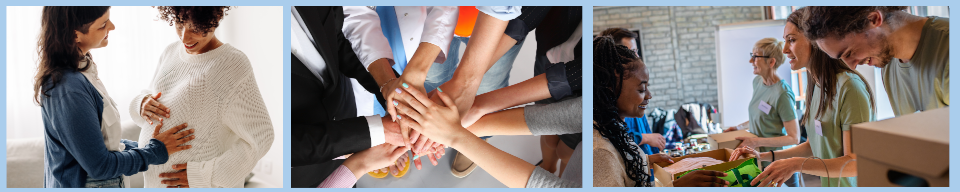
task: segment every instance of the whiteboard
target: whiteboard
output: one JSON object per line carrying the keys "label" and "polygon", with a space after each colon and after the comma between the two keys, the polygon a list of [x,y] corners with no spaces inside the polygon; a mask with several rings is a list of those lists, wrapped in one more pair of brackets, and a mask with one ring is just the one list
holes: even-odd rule
{"label": "whiteboard", "polygon": [[[749,55],[755,43],[763,38],[772,37],[782,41],[783,29],[785,24],[785,20],[768,20],[764,21],[756,21],[719,25],[715,33],[716,43],[718,88],[720,123],[725,127],[734,126],[748,120],[748,106],[752,96],[752,82],[755,77]],[[790,77],[790,65],[786,62],[777,69],[778,76],[793,88],[793,83]]]}

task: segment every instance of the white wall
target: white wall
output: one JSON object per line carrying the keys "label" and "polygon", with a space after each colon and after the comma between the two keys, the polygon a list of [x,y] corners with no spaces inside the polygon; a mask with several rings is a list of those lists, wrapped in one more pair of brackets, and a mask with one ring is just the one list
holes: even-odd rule
{"label": "white wall", "polygon": [[[272,7],[234,7],[222,21],[215,35],[222,41],[230,44],[244,52],[251,61],[260,91],[268,109],[275,132],[274,142],[270,150],[253,171],[273,185],[282,188],[283,159],[283,94],[282,86],[283,80],[283,43],[282,6]],[[126,111],[132,98],[147,86],[154,72],[160,55],[166,45],[179,40],[174,28],[157,18],[158,10],[147,6],[139,7],[111,7],[111,20],[117,28],[109,34],[109,46],[90,51],[99,67],[99,74],[121,113]],[[36,73],[37,58],[36,47],[42,7],[7,7],[7,18],[17,18],[7,20],[7,123],[7,139],[43,137],[43,124],[39,107],[33,101],[33,78]],[[121,121],[131,121],[130,115],[121,114]]]}
{"label": "white wall", "polygon": [[[782,37],[784,21],[755,21],[722,25],[718,26],[716,37],[717,45],[717,62],[719,102],[719,113],[721,117],[720,125],[729,126],[739,124],[748,120],[748,107],[754,106],[748,106],[753,94],[752,83],[755,77],[748,53],[752,51],[755,43],[763,38],[772,37],[779,41],[783,41]],[[790,65],[786,62],[777,69],[777,75],[786,80],[786,84],[793,84],[790,74]]]}

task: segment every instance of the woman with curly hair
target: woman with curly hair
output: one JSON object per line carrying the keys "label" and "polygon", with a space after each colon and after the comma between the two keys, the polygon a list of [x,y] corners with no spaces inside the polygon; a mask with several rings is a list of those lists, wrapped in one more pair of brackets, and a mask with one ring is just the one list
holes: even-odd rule
{"label": "woman with curly hair", "polygon": [[[250,61],[244,53],[229,44],[220,41],[214,33],[230,7],[174,7],[160,6],[159,18],[175,28],[180,41],[169,44],[162,54],[156,70],[147,90],[132,100],[129,112],[138,126],[145,127],[161,120],[176,123],[189,123],[198,139],[191,142],[193,149],[170,157],[166,164],[151,166],[144,176],[144,187],[223,187],[236,188],[243,187],[244,181],[255,165],[267,152],[273,143],[274,135],[273,127],[257,85]],[[163,110],[158,107],[161,102],[174,112],[163,116]],[[141,131],[140,139],[148,137],[147,131]],[[162,98],[152,96],[162,93]],[[170,127],[164,126],[161,131]]]}
{"label": "woman with curly hair", "polygon": [[[114,102],[98,77],[97,64],[93,62],[90,50],[107,46],[109,32],[116,28],[110,20],[110,7],[86,7],[48,6],[43,8],[41,33],[38,43],[39,64],[34,86],[36,102],[41,106],[44,129],[45,145],[44,156],[44,186],[50,188],[76,188],[80,187],[97,188],[123,188],[123,175],[132,175],[146,170],[148,166],[167,162],[168,156],[182,150],[189,149],[190,145],[181,145],[193,139],[192,129],[186,129],[186,124],[170,128],[163,132],[158,132],[162,122],[157,123],[155,129],[147,128],[141,143],[120,139],[121,132],[119,113]],[[162,105],[158,105],[160,114],[165,115],[168,110]]]}
{"label": "woman with curly hair", "polygon": [[[644,154],[625,127],[624,119],[628,117],[639,117],[643,115],[648,101],[653,98],[648,89],[649,74],[644,63],[637,56],[634,52],[622,45],[617,45],[612,37],[602,36],[594,39],[594,92],[593,139],[594,187],[651,187],[655,184],[650,164],[662,161],[671,161],[668,156],[661,154]],[[730,183],[716,176],[727,176],[723,172],[701,170],[687,174],[671,183],[662,183],[663,186],[678,186],[691,187],[695,186],[714,187],[725,186]]]}

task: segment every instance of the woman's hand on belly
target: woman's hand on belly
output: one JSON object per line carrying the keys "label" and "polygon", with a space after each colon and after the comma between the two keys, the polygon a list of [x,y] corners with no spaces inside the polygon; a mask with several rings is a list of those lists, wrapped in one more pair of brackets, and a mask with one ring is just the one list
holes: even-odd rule
{"label": "woman's hand on belly", "polygon": [[147,97],[142,100],[141,105],[140,116],[152,125],[154,120],[159,121],[164,117],[169,118],[171,110],[164,105],[157,101],[161,96],[163,92],[158,92],[155,96],[151,97]]}
{"label": "woman's hand on belly", "polygon": [[195,130],[193,129],[187,129],[187,123],[179,125],[161,133],[160,130],[163,125],[163,120],[161,119],[157,125],[154,132],[153,137],[154,138],[162,142],[165,146],[169,155],[173,154],[180,151],[190,149],[193,145],[184,145],[185,143],[190,141],[196,138],[196,136],[191,134],[193,134]]}
{"label": "woman's hand on belly", "polygon": [[163,179],[160,183],[167,185],[167,188],[189,188],[189,185],[187,173],[187,163],[182,164],[177,164],[172,166],[173,169],[177,171],[169,173],[162,173],[158,176]]}

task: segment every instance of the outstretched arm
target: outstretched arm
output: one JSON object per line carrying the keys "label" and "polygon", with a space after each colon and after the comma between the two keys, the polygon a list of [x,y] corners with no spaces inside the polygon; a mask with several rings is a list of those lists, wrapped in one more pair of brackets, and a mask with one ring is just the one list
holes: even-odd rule
{"label": "outstretched arm", "polygon": [[467,112],[462,119],[462,126],[469,127],[483,116],[493,112],[505,109],[511,107],[546,99],[551,97],[547,83],[546,74],[541,74],[522,82],[489,92],[477,96],[473,105]]}
{"label": "outstretched arm", "polygon": [[[399,119],[412,128],[419,131],[425,136],[432,138],[438,142],[453,147],[468,157],[501,182],[510,187],[525,187],[534,171],[535,166],[496,148],[465,129],[460,125],[456,107],[451,99],[443,92],[436,93],[446,106],[435,104],[423,94],[408,87],[399,97],[411,105],[409,106],[399,106],[398,111],[403,115]],[[576,118],[578,123],[580,118]],[[514,125],[518,121],[514,120]]]}
{"label": "outstretched arm", "polygon": [[[439,89],[444,90],[451,95],[459,109],[459,112],[462,116],[473,105],[476,94],[483,76],[489,68],[517,42],[504,34],[508,21],[500,20],[481,11],[478,16],[474,30],[465,50],[463,57],[453,76],[450,80],[439,87]],[[434,102],[441,102],[438,98],[434,97]]]}

